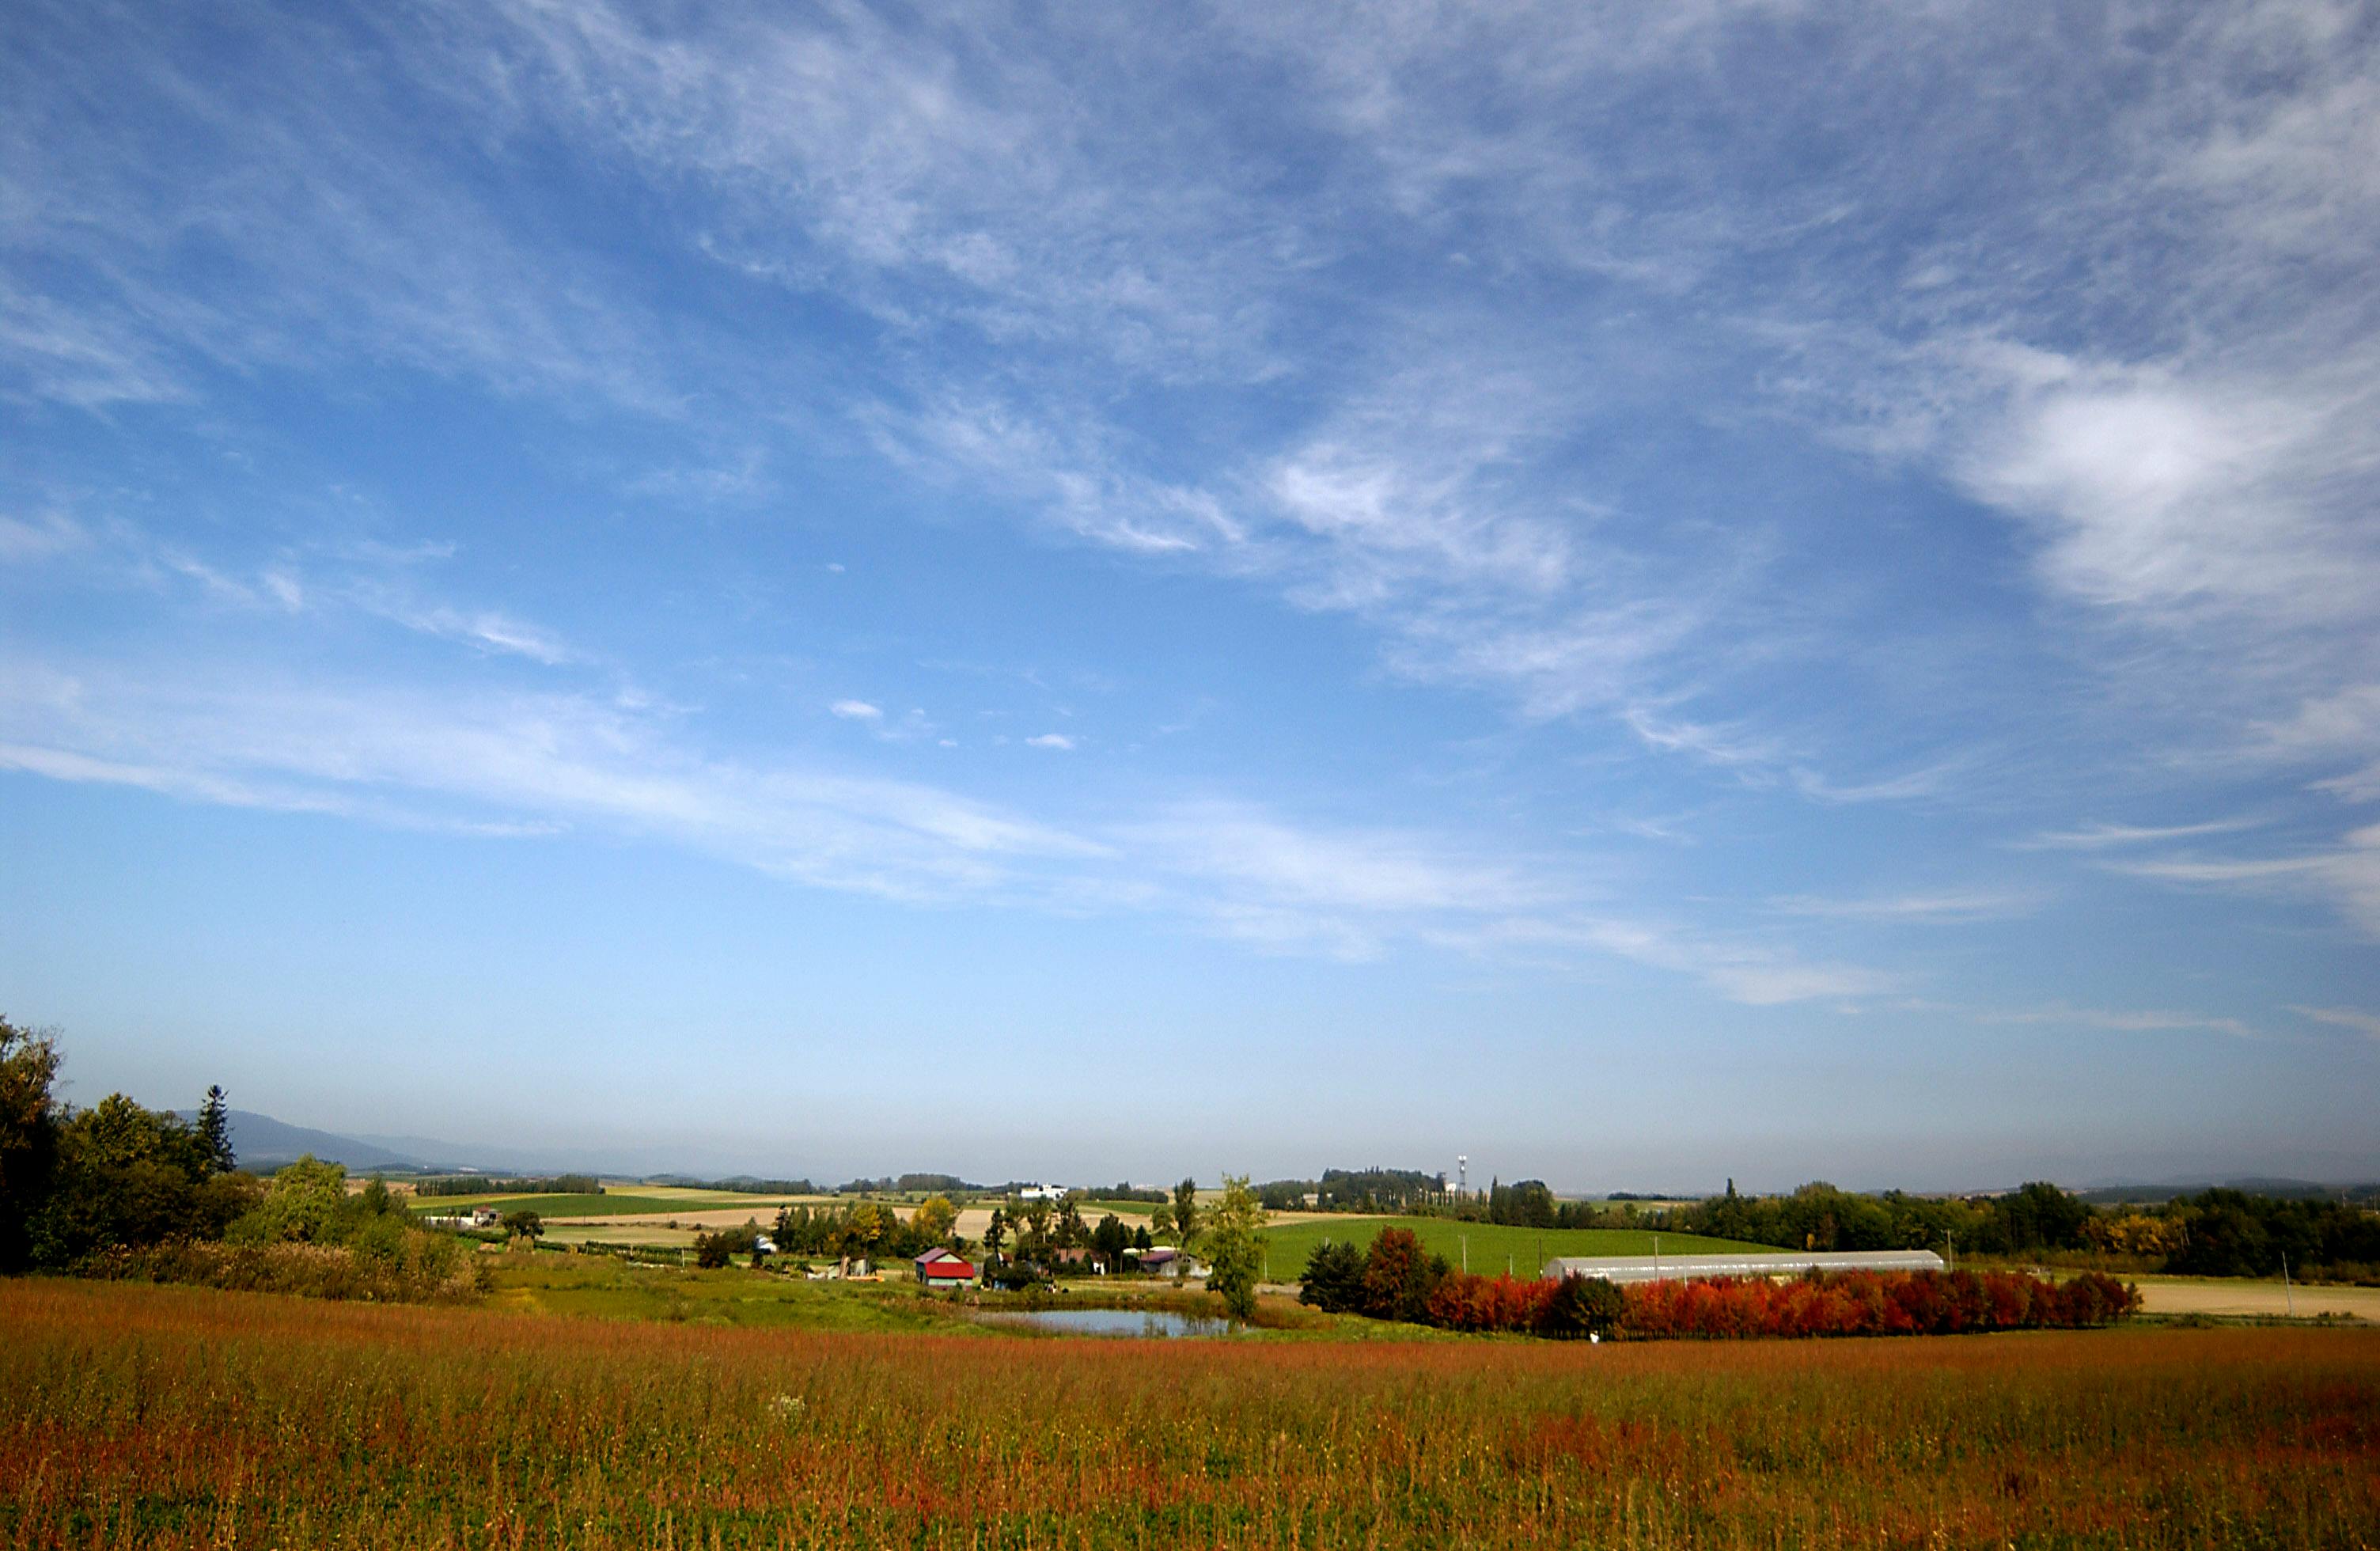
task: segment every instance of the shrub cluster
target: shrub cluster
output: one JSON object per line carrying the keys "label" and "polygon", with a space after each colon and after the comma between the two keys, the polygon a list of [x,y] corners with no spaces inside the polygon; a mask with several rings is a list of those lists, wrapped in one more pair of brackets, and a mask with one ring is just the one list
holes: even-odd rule
{"label": "shrub cluster", "polygon": [[142,1247],[115,1246],[85,1259],[77,1268],[81,1274],[105,1279],[186,1283],[233,1290],[274,1292],[325,1299],[422,1303],[462,1303],[475,1301],[486,1290],[487,1272],[464,1242],[450,1235],[410,1232],[398,1236],[362,1235],[346,1246],[287,1242],[237,1244],[182,1240]]}
{"label": "shrub cluster", "polygon": [[1560,1339],[1609,1333],[1624,1317],[1626,1303],[1621,1290],[1608,1279],[1572,1275],[1559,1280],[1471,1275],[1457,1271],[1441,1278],[1425,1307],[1429,1323],[1443,1328],[1475,1332],[1524,1332]]}

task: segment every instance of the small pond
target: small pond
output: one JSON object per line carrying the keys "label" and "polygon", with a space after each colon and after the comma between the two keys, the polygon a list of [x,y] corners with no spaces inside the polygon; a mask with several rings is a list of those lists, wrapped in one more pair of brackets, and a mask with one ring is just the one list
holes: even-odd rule
{"label": "small pond", "polygon": [[1205,1337],[1234,1334],[1238,1327],[1229,1319],[1187,1315],[1168,1311],[1091,1308],[1022,1311],[986,1315],[986,1323],[1047,1329],[1075,1335],[1134,1338]]}

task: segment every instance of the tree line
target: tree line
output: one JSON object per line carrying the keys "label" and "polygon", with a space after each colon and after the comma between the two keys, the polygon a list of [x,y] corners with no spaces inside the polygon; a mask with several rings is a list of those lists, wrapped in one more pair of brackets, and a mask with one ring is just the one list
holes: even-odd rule
{"label": "tree line", "polygon": [[1849,1251],[1929,1248],[1997,1255],[2068,1252],[2119,1256],[2139,1268],[2206,1276],[2277,1276],[2286,1265],[2294,1275],[2368,1281],[2380,1279],[2380,1215],[2362,1206],[2333,1200],[2283,1199],[2217,1188],[2153,1206],[2101,1209],[2048,1181],[2031,1181],[2006,1195],[1926,1198],[1898,1192],[1858,1195],[1818,1181],[1779,1196],[1741,1196],[1730,1182],[1724,1194],[1653,1217],[1661,1227],[1795,1249]]}
{"label": "tree line", "polygon": [[239,1168],[229,1139],[227,1101],[220,1086],[210,1088],[194,1120],[147,1109],[117,1092],[85,1109],[61,1100],[55,1091],[60,1059],[55,1037],[0,1018],[0,1271],[41,1270],[348,1296],[428,1300],[474,1295],[478,1278],[463,1244],[415,1226],[399,1199],[379,1180],[350,1193],[344,1167],[304,1157],[265,1180]]}
{"label": "tree line", "polygon": [[414,1194],[420,1198],[480,1194],[602,1194],[603,1185],[595,1176],[585,1174],[563,1174],[546,1177],[501,1179],[483,1176],[453,1176],[419,1180],[413,1183]]}
{"label": "tree line", "polygon": [[1854,1193],[1819,1180],[1779,1194],[1740,1194],[1731,1179],[1721,1194],[1677,1206],[1647,1206],[1630,1197],[1561,1201],[1544,1181],[1492,1181],[1485,1192],[1436,1194],[1417,1170],[1324,1171],[1342,1185],[1325,1192],[1321,1181],[1275,1181],[1258,1188],[1267,1206],[1428,1216],[1541,1229],[1613,1229],[1669,1230],[1803,1251],[1923,1250],[1996,1256],[2039,1254],[2112,1257],[2131,1269],[2211,1276],[2280,1276],[2380,1283],[2380,1215],[2367,1200],[2300,1194],[2277,1196],[2223,1187],[2180,1194],[2159,1204],[2098,1206],[2049,1181],[2032,1181],[2007,1194],[1935,1196],[1900,1192]]}

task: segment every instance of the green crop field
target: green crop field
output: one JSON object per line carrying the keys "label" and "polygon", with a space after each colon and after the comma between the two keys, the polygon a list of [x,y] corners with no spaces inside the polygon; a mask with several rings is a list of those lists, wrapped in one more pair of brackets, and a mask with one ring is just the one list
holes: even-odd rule
{"label": "green crop field", "polygon": [[[1427,1218],[1350,1218],[1312,1219],[1274,1226],[1267,1230],[1267,1261],[1269,1277],[1279,1281],[1297,1280],[1311,1251],[1326,1240],[1351,1241],[1366,1246],[1383,1227],[1412,1230],[1427,1250],[1459,1266],[1464,1263],[1466,1239],[1468,1268],[1475,1274],[1499,1274],[1510,1267],[1518,1276],[1535,1276],[1546,1257],[1569,1255],[1646,1255],[1655,1252],[1655,1233],[1622,1230],[1541,1230]],[[1784,1253],[1772,1247],[1665,1231],[1658,1235],[1662,1254]]]}
{"label": "green crop field", "polygon": [[1087,1220],[1095,1225],[1100,1216],[1114,1215],[1128,1222],[1147,1219],[1153,1211],[1156,1204],[1148,1202],[1090,1198],[1078,1203],[1079,1209]]}

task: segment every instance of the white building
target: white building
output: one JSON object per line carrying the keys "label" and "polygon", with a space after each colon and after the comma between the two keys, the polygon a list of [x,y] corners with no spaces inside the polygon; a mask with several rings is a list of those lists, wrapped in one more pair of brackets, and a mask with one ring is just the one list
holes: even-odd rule
{"label": "white building", "polygon": [[1560,1279],[1572,1274],[1618,1282],[1758,1277],[1783,1278],[1815,1271],[1857,1270],[1900,1272],[1944,1270],[1943,1259],[1932,1251],[1795,1253],[1607,1257],[1556,1257],[1547,1260],[1541,1274],[1546,1279]]}

